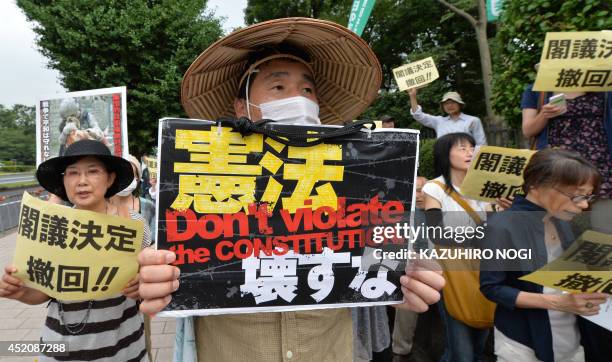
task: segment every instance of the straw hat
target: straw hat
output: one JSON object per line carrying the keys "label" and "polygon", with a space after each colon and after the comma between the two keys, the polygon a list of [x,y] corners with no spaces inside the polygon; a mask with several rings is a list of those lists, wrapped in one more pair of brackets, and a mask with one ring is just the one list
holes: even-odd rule
{"label": "straw hat", "polygon": [[377,58],[366,42],[348,29],[333,22],[308,18],[284,18],[259,23],[232,33],[211,45],[195,60],[184,75],[181,88],[181,100],[186,113],[193,118],[213,120],[223,116],[234,117],[233,101],[238,92],[239,82],[247,69],[249,54],[264,47],[285,44],[301,49],[310,56],[310,65],[314,73],[320,109],[319,117],[323,124],[339,124],[357,117],[364,111],[377,96],[382,77],[381,68]]}
{"label": "straw hat", "polygon": [[51,193],[56,195],[65,201],[69,201],[66,192],[63,181],[63,174],[67,167],[82,158],[89,156],[93,156],[103,162],[110,172],[115,172],[116,176],[114,182],[106,191],[105,197],[108,198],[127,187],[131,183],[134,178],[134,173],[130,162],[120,157],[112,155],[107,146],[99,141],[86,139],[72,143],[66,150],[63,156],[52,158],[44,162],[39,165],[36,174],[36,178],[41,186]]}
{"label": "straw hat", "polygon": [[459,93],[450,91],[452,92],[447,92],[444,94],[440,103],[443,103],[448,100],[452,100],[462,105],[465,105],[465,103],[463,102],[461,97]]}

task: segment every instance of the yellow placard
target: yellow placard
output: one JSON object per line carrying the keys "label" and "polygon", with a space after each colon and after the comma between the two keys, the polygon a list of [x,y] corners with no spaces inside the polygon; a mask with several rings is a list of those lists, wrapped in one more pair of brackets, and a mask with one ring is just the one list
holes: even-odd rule
{"label": "yellow placard", "polygon": [[428,57],[428,58],[407,64],[394,69],[393,70],[393,74],[400,91],[402,91],[417,87],[420,87],[430,83],[439,77],[439,74],[432,57]]}
{"label": "yellow placard", "polygon": [[142,246],[144,224],[139,221],[72,208],[43,201],[31,196],[27,192],[23,194],[15,254],[13,262],[19,271],[15,274],[28,286],[43,292],[51,297],[63,300],[84,300],[108,297],[119,293],[136,274],[138,269],[137,254]]}
{"label": "yellow placard", "polygon": [[157,179],[157,159],[153,157],[144,156],[144,162],[149,171],[149,178],[152,179]]}
{"label": "yellow placard", "polygon": [[557,259],[538,270],[519,279],[528,281],[548,287],[575,293],[585,293],[598,292],[612,294],[612,235],[605,234],[589,230],[584,233]]}
{"label": "yellow placard", "polygon": [[148,157],[144,157],[144,161],[147,168],[152,169],[157,169],[157,160],[156,158]]}
{"label": "yellow placard", "polygon": [[515,149],[492,146],[482,146],[472,161],[470,167],[461,187],[461,193],[465,196],[472,199],[490,202],[494,202],[498,198],[506,198],[510,196],[514,196],[520,190],[523,183],[523,171],[531,157],[536,151],[521,149]]}
{"label": "yellow placard", "polygon": [[565,92],[588,91],[612,91],[612,30],[593,32],[547,32],[535,83],[533,89],[537,91],[552,91]]}

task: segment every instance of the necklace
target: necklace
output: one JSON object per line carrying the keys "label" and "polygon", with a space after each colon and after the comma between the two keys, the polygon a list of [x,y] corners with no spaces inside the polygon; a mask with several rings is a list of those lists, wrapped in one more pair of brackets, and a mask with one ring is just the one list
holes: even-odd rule
{"label": "necklace", "polygon": [[[91,312],[91,309],[93,304],[93,300],[89,300],[87,310],[83,318],[80,322],[69,324],[71,323],[66,323],[64,309],[62,302],[58,300],[55,301],[58,303],[58,309],[60,320],[62,324],[68,332],[72,335],[76,335],[82,332],[85,327]],[[105,214],[108,215],[108,210],[109,202],[105,198]],[[117,215],[117,210],[115,210],[115,215]]]}
{"label": "necklace", "polygon": [[81,321],[76,323],[70,324],[71,323],[66,323],[65,318],[64,312],[63,305],[60,301],[56,300],[58,304],[59,308],[59,312],[60,320],[62,324],[69,333],[73,335],[76,335],[83,331],[85,327],[90,314],[93,303],[93,300],[89,300],[87,310],[85,315]]}

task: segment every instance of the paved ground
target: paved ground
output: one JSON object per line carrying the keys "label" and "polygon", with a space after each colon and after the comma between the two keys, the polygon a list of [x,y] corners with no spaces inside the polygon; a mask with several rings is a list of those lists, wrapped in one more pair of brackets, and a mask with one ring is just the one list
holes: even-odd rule
{"label": "paved ground", "polygon": [[[12,300],[4,299],[0,299],[0,341],[34,341],[39,339],[41,330],[46,314],[46,304],[35,306],[28,305]],[[154,361],[159,362],[172,361],[172,354],[174,342],[175,322],[173,318],[156,318],[151,321],[153,355]],[[0,238],[0,266],[2,275],[4,266],[11,262],[13,255],[15,243],[15,232]],[[35,361],[35,357],[6,357],[0,356],[0,361],[5,362],[30,362]]]}

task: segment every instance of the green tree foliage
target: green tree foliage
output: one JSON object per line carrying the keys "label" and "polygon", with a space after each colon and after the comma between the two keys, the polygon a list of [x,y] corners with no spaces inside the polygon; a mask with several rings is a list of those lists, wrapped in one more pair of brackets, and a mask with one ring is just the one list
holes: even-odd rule
{"label": "green tree foliage", "polygon": [[34,141],[36,132],[35,127],[35,108],[17,104],[11,108],[7,108],[0,104],[0,160],[14,160],[18,163],[31,165],[35,163],[35,151],[36,146]]}
{"label": "green tree foliage", "polygon": [[435,173],[434,167],[433,156],[433,147],[435,143],[436,139],[422,139],[420,143],[419,150],[419,164],[418,171],[419,175],[427,178],[431,180],[441,175]]}
{"label": "green tree foliage", "polygon": [[[457,16],[435,1],[406,0],[400,2],[392,0],[377,0],[362,36],[368,42],[380,61],[384,77],[381,92],[378,98],[361,118],[376,119],[385,114],[394,115],[400,127],[422,128],[410,116],[408,95],[404,92],[398,92],[392,73],[392,69],[406,63],[431,56],[435,59],[441,78],[419,91],[419,102],[428,113],[442,114],[438,102],[444,92],[451,90],[458,90],[468,105],[466,112],[483,117],[485,112],[479,56],[474,30],[468,22]],[[312,17],[316,13],[319,18],[334,21],[345,26],[348,22],[352,0],[333,1],[329,0],[275,1],[249,0],[245,13],[245,19],[248,24],[288,16],[301,16]],[[455,4],[464,7],[467,12],[475,13],[475,7],[462,0]]]}
{"label": "green tree foliage", "polygon": [[170,116],[184,116],[180,101],[180,85],[184,72],[196,57],[222,34],[219,19],[204,12],[207,0],[117,0],[107,1],[85,0],[17,0],[17,4],[35,25],[34,30],[38,35],[37,43],[42,53],[50,59],[49,66],[61,72],[63,85],[71,91],[126,85],[128,90],[128,121],[131,153],[141,154],[149,149],[156,141],[158,118]]}
{"label": "green tree foliage", "polygon": [[513,0],[505,1],[496,38],[496,47],[498,55],[495,62],[494,81],[494,106],[498,113],[503,115],[509,125],[520,129],[521,121],[520,101],[522,92],[526,86],[535,80],[535,73],[534,65],[539,62],[546,32],[561,31],[590,31],[612,29],[612,6],[610,2],[605,0],[582,0],[560,1],[538,0]]}
{"label": "green tree foliage", "polygon": [[245,23],[249,25],[272,19],[287,17],[304,17],[319,18],[329,20],[346,20],[342,18],[343,15],[347,20],[352,0],[339,0],[335,1],[329,0],[278,0],[274,1],[266,0],[248,0],[247,7],[245,10]]}

